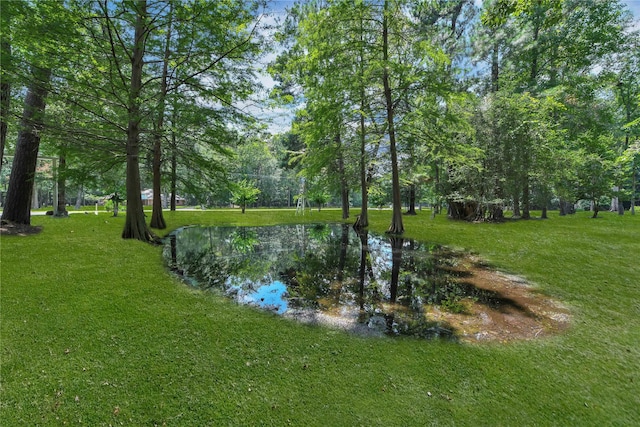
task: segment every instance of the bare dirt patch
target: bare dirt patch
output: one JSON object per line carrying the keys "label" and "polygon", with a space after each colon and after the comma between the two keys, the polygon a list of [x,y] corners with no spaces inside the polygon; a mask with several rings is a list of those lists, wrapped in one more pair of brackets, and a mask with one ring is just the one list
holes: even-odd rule
{"label": "bare dirt patch", "polygon": [[23,224],[19,224],[11,222],[5,221],[0,222],[0,235],[5,235],[26,236],[38,234],[42,231],[42,226],[34,226]]}
{"label": "bare dirt patch", "polygon": [[466,276],[458,280],[472,285],[478,289],[491,292],[500,303],[487,305],[472,299],[462,300],[466,308],[465,313],[452,313],[434,308],[427,315],[436,320],[440,320],[452,327],[461,340],[470,342],[528,340],[553,335],[567,329],[570,323],[569,310],[558,302],[545,295],[522,278],[490,269],[474,256],[467,256],[462,268]]}
{"label": "bare dirt patch", "polygon": [[[508,342],[537,339],[554,335],[567,329],[570,324],[569,310],[553,299],[545,295],[521,277],[500,272],[489,267],[478,258],[472,255],[462,255],[456,266],[450,269],[455,281],[466,288],[470,289],[474,297],[466,297],[457,302],[463,311],[453,312],[437,305],[425,305],[425,321],[431,325],[429,338],[448,338],[462,342]],[[310,310],[290,310],[284,315],[304,323],[317,324],[345,330],[360,336],[382,336],[389,333],[384,326],[387,320],[382,316],[375,316],[363,323],[356,307],[347,308],[343,306],[330,311]],[[398,304],[388,304],[389,311],[399,312],[407,309]]]}

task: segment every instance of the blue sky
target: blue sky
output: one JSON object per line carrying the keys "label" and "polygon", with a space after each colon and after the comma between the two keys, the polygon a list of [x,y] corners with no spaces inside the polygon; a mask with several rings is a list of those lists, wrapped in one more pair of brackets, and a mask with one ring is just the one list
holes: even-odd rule
{"label": "blue sky", "polygon": [[628,0],[623,3],[626,3],[629,8],[633,13],[637,21],[640,16],[640,0]]}

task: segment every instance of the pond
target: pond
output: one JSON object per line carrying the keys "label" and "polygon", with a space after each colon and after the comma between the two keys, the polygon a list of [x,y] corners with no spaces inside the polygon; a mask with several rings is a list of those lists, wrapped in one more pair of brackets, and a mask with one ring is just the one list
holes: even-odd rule
{"label": "pond", "polygon": [[403,238],[356,232],[347,224],[317,224],[259,227],[184,227],[167,236],[163,255],[171,270],[191,286],[220,293],[240,303],[255,306],[302,322],[322,324],[349,330],[361,335],[404,335],[427,338],[482,340],[538,337],[559,329],[568,321],[567,311],[554,302],[534,292],[522,279],[491,271],[476,257],[438,245]]}

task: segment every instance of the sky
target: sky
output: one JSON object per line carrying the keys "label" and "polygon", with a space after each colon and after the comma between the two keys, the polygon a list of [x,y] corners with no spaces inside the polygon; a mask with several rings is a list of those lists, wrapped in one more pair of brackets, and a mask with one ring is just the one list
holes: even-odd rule
{"label": "sky", "polygon": [[[267,123],[270,132],[274,134],[288,131],[294,116],[294,112],[292,108],[278,107],[258,107],[254,106],[247,110],[256,117]],[[261,19],[264,26],[276,26],[286,18],[287,13],[286,9],[296,2],[292,0],[270,0],[267,6],[266,15]],[[269,53],[262,58],[261,63],[262,72],[258,75],[258,79],[264,88],[264,92],[259,94],[259,98],[263,99],[267,97],[270,91],[276,83],[266,70],[268,64],[276,59],[278,51]]]}
{"label": "sky", "polygon": [[632,12],[637,21],[640,17],[640,0],[627,0],[623,3],[626,3],[628,7]]}
{"label": "sky", "polygon": [[[268,124],[269,131],[272,133],[283,133],[289,130],[292,121],[294,116],[294,111],[292,108],[280,107],[259,107],[253,106],[247,108],[247,111]],[[266,15],[263,19],[265,24],[276,25],[286,17],[286,9],[294,4],[295,0],[270,0],[267,6]],[[258,78],[260,82],[265,88],[265,92],[260,94],[261,97],[266,97],[270,89],[274,87],[275,82],[266,71],[266,67],[269,62],[275,60],[277,53],[274,52],[267,55],[261,60],[263,72],[259,74]],[[640,30],[640,0],[621,0],[633,14],[635,22],[634,29]],[[477,5],[481,5],[483,0],[475,0]]]}

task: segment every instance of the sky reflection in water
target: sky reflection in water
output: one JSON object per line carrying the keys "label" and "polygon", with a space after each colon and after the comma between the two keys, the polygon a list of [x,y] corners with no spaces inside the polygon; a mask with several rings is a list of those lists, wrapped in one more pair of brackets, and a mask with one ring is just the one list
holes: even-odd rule
{"label": "sky reflection in water", "polygon": [[456,269],[460,257],[444,247],[408,239],[357,233],[347,224],[323,224],[258,227],[188,227],[177,230],[166,239],[164,257],[171,269],[193,286],[222,293],[240,303],[257,306],[301,321],[327,323],[367,335],[386,334],[452,338],[455,334],[449,325],[427,319],[426,308],[430,305],[454,310],[464,308],[460,303],[463,298],[485,299],[491,305],[490,296],[455,279],[462,274]]}

